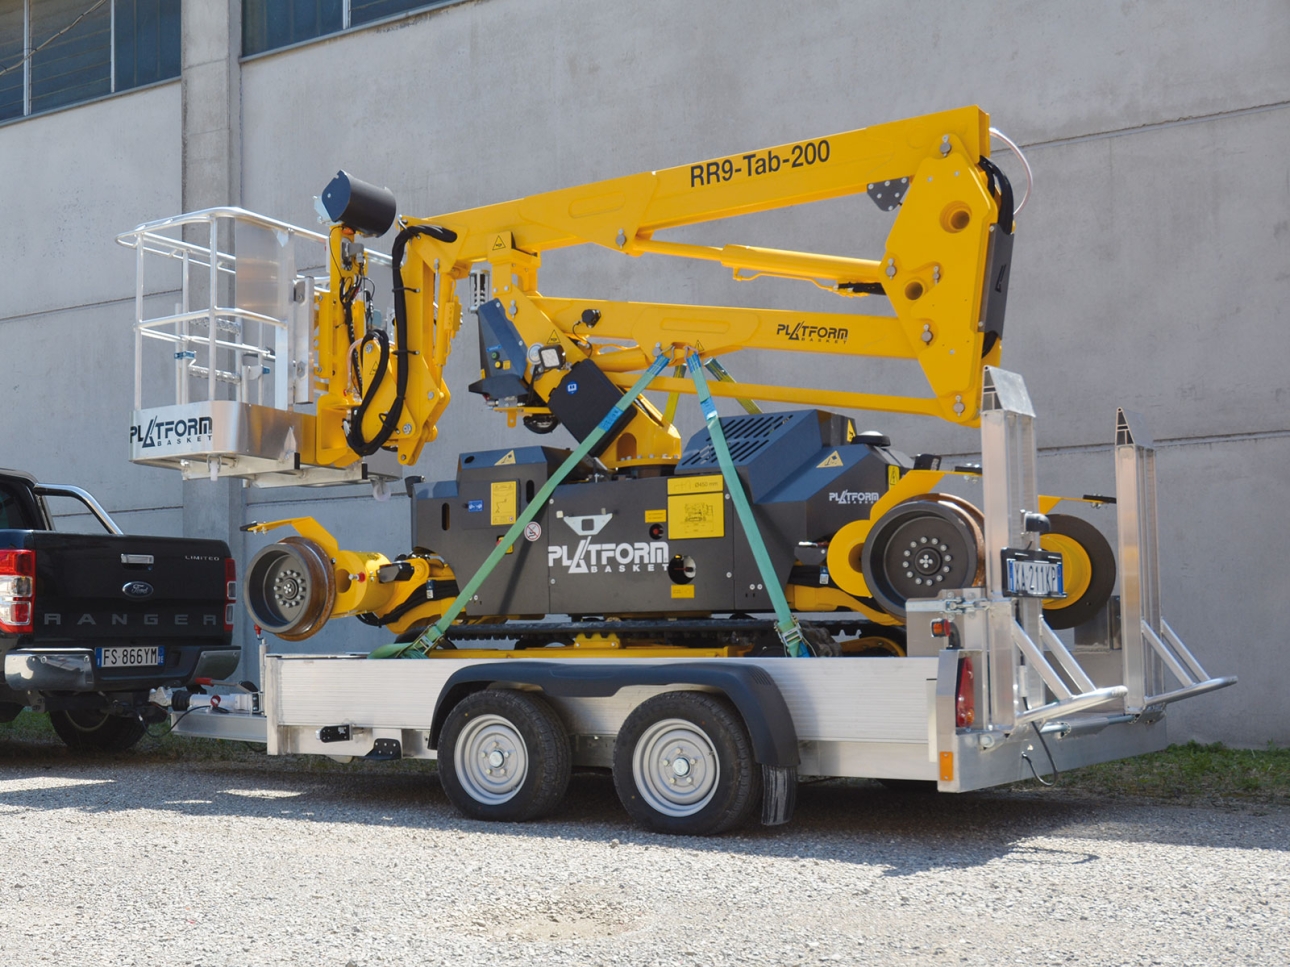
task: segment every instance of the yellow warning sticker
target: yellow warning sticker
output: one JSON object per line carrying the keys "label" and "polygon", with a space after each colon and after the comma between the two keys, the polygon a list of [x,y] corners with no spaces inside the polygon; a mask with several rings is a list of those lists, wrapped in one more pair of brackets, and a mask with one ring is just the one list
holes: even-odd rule
{"label": "yellow warning sticker", "polygon": [[644,511],[644,519],[645,523],[664,523],[667,519],[667,513],[666,509],[655,509]]}
{"label": "yellow warning sticker", "polygon": [[674,476],[668,478],[668,495],[720,492],[723,486],[723,477],[719,475],[706,475],[704,476]]}
{"label": "yellow warning sticker", "polygon": [[504,232],[497,235],[492,246],[492,251],[503,250],[511,247],[511,232]]}
{"label": "yellow warning sticker", "polygon": [[514,449],[508,452],[495,462],[494,466],[512,465],[516,464],[516,457]]}
{"label": "yellow warning sticker", "polygon": [[671,597],[674,599],[691,599],[695,598],[695,586],[691,584],[687,585],[674,585],[671,588]]}
{"label": "yellow warning sticker", "polygon": [[889,465],[887,469],[888,485],[889,488],[895,486],[899,483],[901,475],[899,466]]}
{"label": "yellow warning sticker", "polygon": [[667,519],[669,540],[708,538],[720,538],[724,536],[724,501],[722,492],[713,493],[673,495],[668,497]]}
{"label": "yellow warning sticker", "polygon": [[558,345],[560,342],[560,336],[556,330],[553,329],[546,341],[547,345]]}
{"label": "yellow warning sticker", "polygon": [[839,451],[835,450],[815,467],[819,468],[827,468],[842,467],[844,464],[840,456]]}
{"label": "yellow warning sticker", "polygon": [[517,481],[501,481],[491,483],[491,525],[508,525],[515,522],[517,509]]}

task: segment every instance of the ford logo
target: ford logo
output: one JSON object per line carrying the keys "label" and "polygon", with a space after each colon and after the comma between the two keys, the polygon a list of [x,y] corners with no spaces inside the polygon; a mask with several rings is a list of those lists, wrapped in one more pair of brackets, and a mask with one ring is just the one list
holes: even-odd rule
{"label": "ford logo", "polygon": [[147,582],[139,581],[134,581],[125,584],[122,588],[122,592],[128,597],[138,600],[146,599],[152,596],[154,592],[153,586]]}

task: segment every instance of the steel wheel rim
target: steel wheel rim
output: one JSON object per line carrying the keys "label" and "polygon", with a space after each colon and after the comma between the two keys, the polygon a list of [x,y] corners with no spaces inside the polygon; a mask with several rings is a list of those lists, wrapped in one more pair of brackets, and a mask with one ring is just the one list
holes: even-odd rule
{"label": "steel wheel rim", "polygon": [[454,764],[457,776],[463,788],[472,799],[483,804],[494,805],[507,802],[517,794],[528,773],[528,754],[523,738],[512,723],[499,715],[485,714],[470,719],[459,736],[454,751]]}
{"label": "steel wheel rim", "polygon": [[301,612],[297,610],[307,603],[311,589],[311,582],[304,566],[284,553],[269,564],[257,575],[260,579],[252,590],[254,604],[261,613],[274,619],[276,626],[288,627]]}
{"label": "steel wheel rim", "polygon": [[699,812],[713,799],[720,776],[720,767],[714,744],[706,732],[692,722],[677,718],[659,720],[648,727],[634,746],[632,766],[635,785],[643,800],[658,813],[671,817],[687,817]]}
{"label": "steel wheel rim", "polygon": [[[69,710],[65,715],[65,719],[78,733],[89,734],[99,731],[108,723],[110,716],[107,712],[75,711]],[[92,725],[86,725],[76,717],[81,715],[98,716]]]}

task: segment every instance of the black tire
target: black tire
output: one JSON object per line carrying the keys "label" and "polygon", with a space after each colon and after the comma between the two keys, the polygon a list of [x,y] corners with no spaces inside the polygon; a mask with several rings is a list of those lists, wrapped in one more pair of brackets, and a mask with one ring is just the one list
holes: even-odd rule
{"label": "black tire", "polygon": [[[743,825],[759,806],[762,792],[761,767],[756,763],[747,729],[735,707],[725,698],[694,691],[673,691],[654,696],[633,710],[618,733],[614,751],[613,774],[615,787],[623,806],[635,821],[659,832],[687,835],[714,835]],[[676,770],[672,763],[685,759],[685,773]]]}
{"label": "black tire", "polygon": [[147,724],[135,716],[113,715],[103,711],[55,711],[50,713],[51,724],[56,734],[72,751],[89,752],[116,753],[126,751],[135,745],[146,732]]}
{"label": "black tire", "polygon": [[533,694],[506,689],[489,689],[469,694],[449,712],[439,739],[438,774],[447,797],[465,815],[480,820],[520,822],[536,819],[553,811],[564,798],[571,772],[571,747],[566,728],[548,702]]}
{"label": "black tire", "polygon": [[[1059,630],[1073,628],[1095,617],[1109,599],[1114,589],[1117,574],[1115,556],[1108,541],[1096,527],[1082,519],[1068,515],[1049,514],[1050,532],[1041,538],[1041,546],[1068,556],[1059,543],[1064,538],[1077,544],[1086,558],[1080,565],[1089,569],[1088,583],[1083,592],[1072,598],[1044,601],[1043,616],[1050,627]],[[1068,563],[1066,569],[1069,578],[1072,566]]]}

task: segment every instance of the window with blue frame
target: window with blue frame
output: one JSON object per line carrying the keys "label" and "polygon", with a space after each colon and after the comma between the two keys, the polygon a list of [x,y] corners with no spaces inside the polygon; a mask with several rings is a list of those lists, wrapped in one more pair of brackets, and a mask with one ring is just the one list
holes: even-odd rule
{"label": "window with blue frame", "polygon": [[304,0],[243,0],[243,55],[247,56],[276,49],[411,12],[444,6],[457,0]]}
{"label": "window with blue frame", "polygon": [[38,114],[180,75],[180,0],[0,0],[0,121]]}

